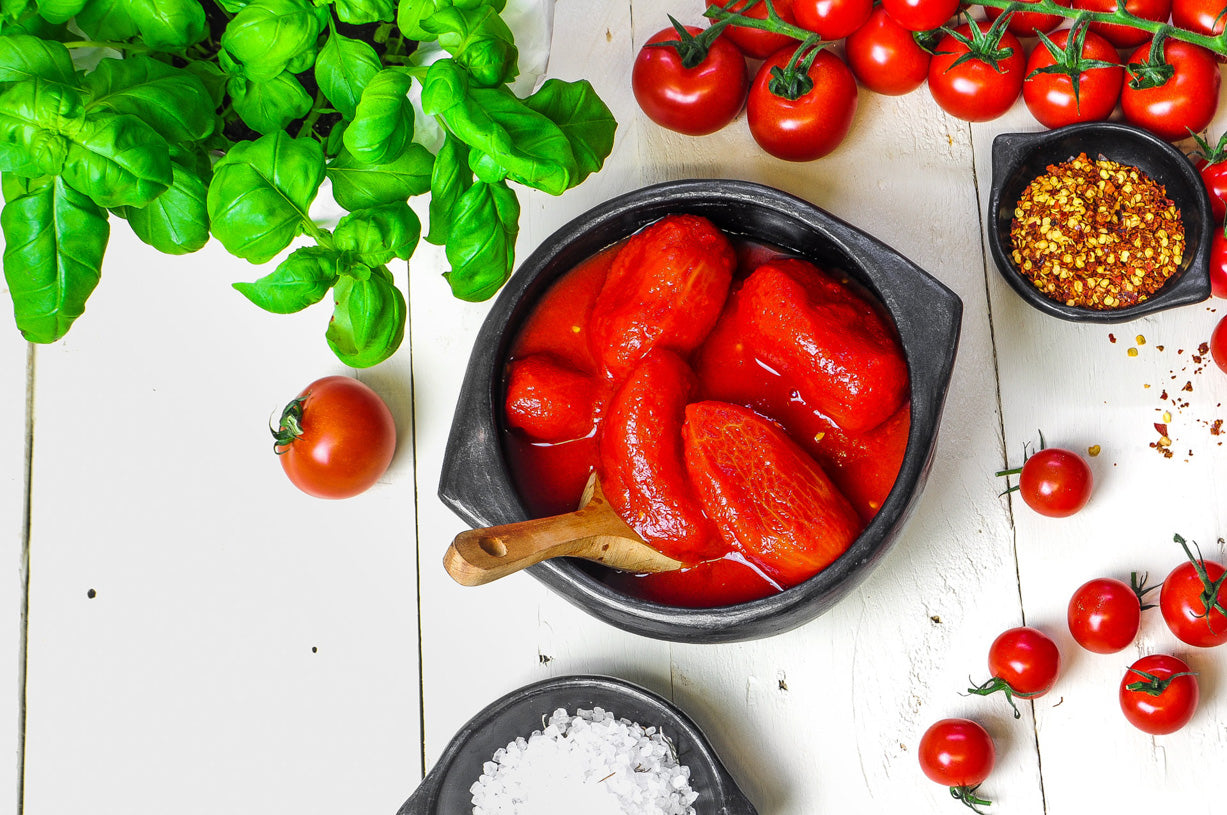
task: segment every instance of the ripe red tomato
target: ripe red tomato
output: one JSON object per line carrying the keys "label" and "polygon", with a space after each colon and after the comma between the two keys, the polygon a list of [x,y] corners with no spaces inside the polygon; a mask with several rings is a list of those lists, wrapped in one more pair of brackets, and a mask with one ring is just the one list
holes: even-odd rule
{"label": "ripe red tomato", "polygon": [[1173,656],[1158,654],[1141,658],[1132,664],[1122,679],[1119,690],[1119,701],[1126,719],[1137,728],[1150,735],[1165,735],[1177,731],[1189,722],[1196,710],[1199,698],[1199,688],[1195,676],[1185,662]]}
{"label": "ripe red tomato", "polygon": [[[1089,500],[1093,485],[1093,477],[1089,465],[1077,454],[1061,448],[1044,448],[1027,459],[1021,469],[1018,488],[1024,502],[1036,512],[1047,517],[1066,517],[1079,511]],[[1016,471],[1004,471],[998,475],[1010,474]]]}
{"label": "ripe red tomato", "polygon": [[1106,654],[1119,652],[1133,642],[1139,630],[1142,610],[1140,593],[1146,591],[1114,578],[1096,578],[1082,585],[1073,595],[1068,606],[1067,619],[1069,629],[1075,641],[1084,648],[1094,653]]}
{"label": "ripe red tomato", "polygon": [[[1149,42],[1151,34],[1145,30],[1126,26],[1095,22],[1088,24],[1091,30],[1100,35],[1118,48],[1132,48]],[[1126,10],[1140,18],[1157,22],[1166,22],[1172,9],[1172,0],[1126,0]],[[1083,10],[1101,12],[1110,12],[1116,9],[1116,0],[1073,0],[1073,8]]]}
{"label": "ripe red tomato", "polygon": [[[970,59],[956,66],[957,60],[969,51],[967,45],[949,33],[939,42],[929,68],[928,81],[931,94],[939,106],[951,115],[969,122],[983,122],[997,118],[1009,110],[1021,92],[1025,76],[1026,55],[1017,36],[1005,31],[1000,42],[1001,49],[1010,49],[1010,55],[999,59],[996,67],[981,59]],[[970,37],[970,25],[962,24],[955,31],[965,37]]]}
{"label": "ripe red tomato", "polygon": [[1060,665],[1060,653],[1054,641],[1042,632],[1034,628],[1024,626],[1010,629],[998,636],[989,648],[988,665],[992,676],[1005,682],[1013,693],[1028,698],[1037,698],[1047,692],[1056,680]]}
{"label": "ripe red tomato", "polygon": [[1212,163],[1205,160],[1199,161],[1197,167],[1209,194],[1213,217],[1216,222],[1221,225],[1227,216],[1227,155],[1222,159]]}
{"label": "ripe red tomato", "polygon": [[[632,89],[637,102],[648,117],[661,126],[688,135],[697,136],[712,133],[726,126],[738,115],[745,101],[748,87],[747,67],[743,55],[731,42],[722,36],[712,42],[705,58],[693,67],[686,67],[678,51],[672,47],[651,45],[679,39],[678,31],[668,27],[653,35],[638,54],[632,69]],[[702,29],[686,26],[689,35],[699,35]]]}
{"label": "ripe red tomato", "polygon": [[[726,37],[746,56],[755,59],[763,59],[780,49],[796,42],[793,38],[786,35],[738,25],[730,24],[721,36]],[[767,2],[758,2],[748,10],[745,10],[747,0],[739,0],[728,10],[743,13],[746,17],[763,20],[767,18]],[[772,0],[772,4],[778,16],[787,24],[797,24],[791,0]],[[723,8],[728,0],[705,0],[708,6],[719,6]]]}
{"label": "ripe red tomato", "polygon": [[[1170,142],[1189,137],[1189,131],[1200,132],[1210,123],[1216,112],[1221,79],[1218,65],[1212,53],[1197,46],[1177,40],[1168,39],[1164,43],[1164,57],[1175,68],[1175,73],[1161,86],[1139,90],[1132,88],[1127,81],[1121,93],[1121,103],[1125,118],[1128,122],[1146,129]],[[1143,63],[1147,60],[1150,47],[1148,43],[1132,53],[1125,63]]]}
{"label": "ripe red tomato", "polygon": [[396,429],[392,415],[385,403],[370,387],[355,379],[344,376],[329,376],[311,383],[284,410],[278,430],[274,430],[275,448],[285,472],[295,486],[312,496],[333,499],[352,497],[370,488],[387,470],[396,448]]}
{"label": "ripe red tomato", "polygon": [[793,0],[796,22],[801,27],[819,34],[825,40],[834,40],[843,39],[861,27],[868,19],[873,8],[873,0]]}
{"label": "ripe red tomato", "polygon": [[1212,242],[1210,256],[1210,277],[1213,296],[1220,298],[1227,298],[1227,240],[1222,229],[1216,229]]}
{"label": "ripe red tomato", "polygon": [[882,0],[882,6],[899,25],[912,31],[929,31],[940,27],[953,17],[960,5],[960,0]]}
{"label": "ripe red tomato", "polygon": [[867,22],[845,39],[845,56],[854,75],[864,86],[879,94],[895,96],[909,93],[922,85],[927,78],[931,55],[916,42],[912,31],[901,27],[882,7],[874,9]]}
{"label": "ripe red tomato", "polygon": [[922,771],[930,780],[950,788],[951,794],[969,804],[985,804],[990,803],[974,797],[974,790],[989,776],[995,761],[995,748],[991,737],[981,725],[968,719],[948,718],[939,721],[930,726],[922,736],[917,753]]}
{"label": "ripe red tomato", "polygon": [[747,115],[750,131],[756,142],[768,153],[778,158],[793,161],[809,161],[829,154],[843,141],[850,129],[857,105],[857,88],[855,79],[846,64],[825,48],[817,53],[807,72],[813,87],[794,100],[772,93],[772,68],[787,66],[795,49],[790,47],[775,53],[763,63],[753,81],[747,105]]}
{"label": "ripe red tomato", "polygon": [[1227,372],[1227,315],[1217,323],[1212,333],[1209,344],[1212,357],[1215,362],[1222,371]]}
{"label": "ripe red tomato", "polygon": [[[1026,36],[1034,36],[1037,31],[1047,34],[1057,29],[1065,19],[1059,15],[1017,11],[1012,13],[1007,25],[1009,31],[1021,37]],[[990,21],[994,21],[1003,13],[1003,9],[992,7],[985,7],[986,15]],[[1067,7],[1071,6],[1072,0],[1055,0],[1058,4]],[[1025,2],[1033,3],[1038,0],[1021,0]]]}
{"label": "ripe red tomato", "polygon": [[[1023,87],[1024,102],[1036,120],[1051,129],[1078,122],[1106,120],[1115,109],[1124,79],[1124,68],[1120,65],[1116,50],[1108,41],[1088,30],[1081,51],[1083,59],[1111,62],[1114,67],[1091,68],[1080,73],[1078,93],[1075,97],[1071,75],[1064,73],[1034,73],[1038,70],[1054,65],[1058,60],[1043,42],[1036,45],[1028,59],[1025,72],[1028,78]],[[1069,29],[1056,32],[1050,38],[1051,42],[1060,49],[1066,49],[1069,39]]]}
{"label": "ripe red tomato", "polygon": [[1227,642],[1227,591],[1219,593],[1219,586],[1227,569],[1221,564],[1203,559],[1199,554],[1195,557],[1182,537],[1176,535],[1176,540],[1185,550],[1189,559],[1172,570],[1162,584],[1159,604],[1162,615],[1172,633],[1183,642],[1200,647],[1213,647]]}
{"label": "ripe red tomato", "polygon": [[1211,37],[1222,33],[1227,22],[1227,17],[1222,0],[1172,0],[1171,11],[1172,22],[1175,26]]}

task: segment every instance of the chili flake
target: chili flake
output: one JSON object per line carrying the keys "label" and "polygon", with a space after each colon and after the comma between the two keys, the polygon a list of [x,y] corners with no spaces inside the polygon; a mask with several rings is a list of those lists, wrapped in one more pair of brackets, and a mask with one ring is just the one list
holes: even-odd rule
{"label": "chili flake", "polygon": [[1084,152],[1072,160],[1048,166],[1047,173],[1033,180],[1017,203],[1012,224],[1013,259],[1019,270],[1046,296],[1072,306],[1103,310],[1123,308],[1147,300],[1174,274],[1184,257],[1185,237],[1179,209],[1167,198],[1165,188],[1136,167],[1104,159],[1091,161]]}

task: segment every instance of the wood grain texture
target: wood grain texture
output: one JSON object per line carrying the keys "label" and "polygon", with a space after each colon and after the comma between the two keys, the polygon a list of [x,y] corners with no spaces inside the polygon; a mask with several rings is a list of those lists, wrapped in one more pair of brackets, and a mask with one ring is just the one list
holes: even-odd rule
{"label": "wood grain texture", "polygon": [[[0,812],[17,812],[21,763],[21,691],[26,571],[24,562],[26,498],[27,411],[26,407],[28,346],[14,326],[0,330],[0,620],[0,720]],[[0,302],[8,302],[8,288],[0,276]]]}

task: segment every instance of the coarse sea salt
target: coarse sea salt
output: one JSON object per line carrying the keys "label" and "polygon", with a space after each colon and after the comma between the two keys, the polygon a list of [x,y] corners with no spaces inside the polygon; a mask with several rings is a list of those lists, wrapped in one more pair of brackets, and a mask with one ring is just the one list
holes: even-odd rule
{"label": "coarse sea salt", "polygon": [[588,815],[696,815],[692,805],[699,795],[690,787],[690,768],[678,763],[673,746],[659,729],[618,718],[598,707],[591,710],[578,709],[573,717],[564,709],[556,709],[542,728],[526,738],[520,737],[494,753],[492,760],[484,762],[482,774],[470,789],[474,815],[560,815],[567,812]]}

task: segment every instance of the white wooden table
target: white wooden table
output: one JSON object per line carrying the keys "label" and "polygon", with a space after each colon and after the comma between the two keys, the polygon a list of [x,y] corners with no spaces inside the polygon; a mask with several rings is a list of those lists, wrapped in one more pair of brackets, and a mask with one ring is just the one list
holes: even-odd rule
{"label": "white wooden table", "polygon": [[[1063,623],[1069,594],[1088,578],[1147,570],[1158,580],[1182,558],[1172,533],[1199,540],[1208,556],[1225,556],[1216,538],[1227,533],[1227,453],[1207,425],[1227,415],[1227,375],[1191,358],[1224,309],[1214,301],[1117,327],[1074,326],[1027,308],[990,267],[982,234],[993,135],[1037,128],[1020,102],[1003,120],[973,127],[942,114],[923,89],[900,99],[863,93],[851,136],[835,154],[806,166],[778,162],[755,149],[744,120],[701,140],[674,135],[645,121],[628,91],[635,48],[674,16],[697,23],[698,0],[558,0],[550,76],[591,79],[622,124],[606,169],[563,198],[524,193],[520,258],[571,217],[612,196],[652,182],[688,177],[734,177],[766,183],[806,198],[891,244],[958,292],[965,304],[962,341],[928,488],[897,546],[862,586],[826,616],[783,636],[736,645],[698,646],[651,641],[600,624],[521,574],[480,589],[461,589],[442,572],[440,554],[462,525],[435,497],[444,442],[469,347],[489,305],[456,302],[448,294],[438,253],[424,247],[400,276],[411,295],[411,332],[390,361],[357,374],[390,402],[402,440],[390,472],[372,491],[344,503],[308,499],[286,481],[271,451],[267,422],[309,380],[344,371],[322,341],[327,306],[280,318],[255,310],[228,285],[259,273],[212,243],[197,255],[168,260],[140,244],[116,221],[102,283],[66,340],[29,350],[6,317],[0,331],[0,596],[7,620],[0,637],[0,810],[27,814],[395,813],[463,721],[496,697],[534,680],[570,673],[601,672],[637,682],[674,700],[701,725],[762,815],[961,811],[917,766],[916,747],[924,727],[943,716],[970,715],[986,724],[998,744],[998,767],[983,788],[997,813],[1080,813],[1152,805],[1189,810],[1216,795],[1227,750],[1227,652],[1183,648],[1150,611],[1137,646],[1115,656],[1093,656],[1074,645]],[[994,471],[1019,461],[1040,430],[1051,445],[1103,449],[1091,462],[1098,484],[1090,506],[1072,519],[1047,520],[999,494]],[[1117,709],[1116,683],[1137,655],[1163,651],[1183,655],[1200,674],[1203,704],[1185,731],[1156,739],[1130,728]],[[996,633],[1025,621],[1052,634],[1065,656],[1058,687],[1013,720],[1004,700],[961,696],[970,678],[986,679],[986,649]],[[1165,410],[1176,455],[1166,460],[1149,446]],[[1227,99],[1210,133],[1227,130]]]}

